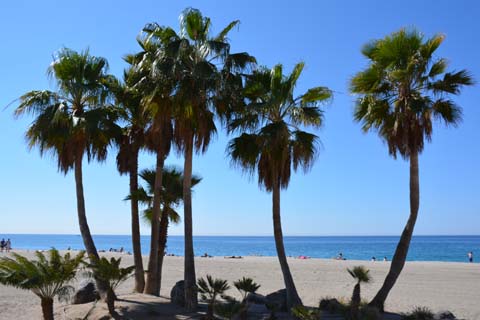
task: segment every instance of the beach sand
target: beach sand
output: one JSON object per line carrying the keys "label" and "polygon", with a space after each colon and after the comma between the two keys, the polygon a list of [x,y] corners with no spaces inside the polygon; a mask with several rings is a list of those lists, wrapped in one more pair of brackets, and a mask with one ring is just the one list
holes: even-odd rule
{"label": "beach sand", "polygon": [[[407,262],[403,271],[386,304],[386,310],[394,312],[409,312],[416,306],[427,306],[434,311],[449,310],[461,319],[480,320],[480,264],[441,262]],[[345,269],[358,265],[363,265],[369,269],[373,279],[373,283],[362,286],[362,299],[371,299],[381,285],[389,267],[389,262],[351,261],[343,261],[319,259],[310,259],[304,260],[289,258],[289,263],[300,295],[306,305],[317,306],[321,297],[332,297],[349,299],[355,283]],[[222,256],[212,258],[195,258],[197,278],[210,274],[215,277],[226,279],[231,282],[244,276],[253,278],[261,287],[258,292],[263,295],[283,288],[282,274],[276,257],[245,257],[241,259],[226,259]],[[31,292],[0,285],[0,320],[28,320],[41,318],[40,300]],[[175,283],[183,278],[183,257],[165,257],[161,296],[169,297],[170,290]],[[129,278],[117,291],[119,295],[131,299],[139,296],[131,296],[133,285],[133,278]],[[74,313],[79,316],[87,313],[91,305],[67,307],[69,316]],[[124,265],[133,265],[133,256],[115,253],[104,253],[105,256],[121,256]],[[62,305],[56,301],[57,319],[64,319]],[[20,253],[32,258],[33,252],[21,251]],[[234,289],[230,289],[229,294],[238,296]],[[146,302],[156,298],[144,296]],[[4,252],[0,256],[5,256]]]}

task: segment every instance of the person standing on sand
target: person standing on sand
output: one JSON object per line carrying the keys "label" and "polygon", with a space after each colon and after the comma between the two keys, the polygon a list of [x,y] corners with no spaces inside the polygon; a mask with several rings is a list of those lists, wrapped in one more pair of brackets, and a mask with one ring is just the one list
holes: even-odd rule
{"label": "person standing on sand", "polygon": [[10,253],[11,247],[11,242],[9,238],[6,242],[5,246],[7,254],[9,251]]}
{"label": "person standing on sand", "polygon": [[473,253],[471,250],[467,255],[470,263],[473,263]]}
{"label": "person standing on sand", "polygon": [[3,251],[5,247],[6,243],[4,239],[2,239],[0,243],[0,252],[4,252]]}

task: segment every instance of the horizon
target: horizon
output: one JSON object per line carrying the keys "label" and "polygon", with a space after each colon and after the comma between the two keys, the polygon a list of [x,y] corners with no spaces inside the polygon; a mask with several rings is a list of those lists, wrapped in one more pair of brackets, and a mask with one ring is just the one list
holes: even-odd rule
{"label": "horizon", "polygon": [[[357,234],[347,235],[343,234],[331,235],[300,235],[284,234],[283,237],[400,237],[400,235],[391,234],[377,235]],[[480,234],[414,234],[413,237],[480,237]],[[273,237],[273,235],[263,234],[265,235],[244,235],[236,234],[238,235],[216,234],[197,234],[199,235],[194,234],[193,237]],[[4,235],[38,235],[65,236],[63,235],[72,236],[81,236],[81,234],[67,233],[0,233],[0,239]],[[92,236],[131,236],[131,234],[92,234]],[[180,234],[171,234],[168,236],[179,237],[184,237]],[[142,237],[150,237],[150,234],[141,234]]]}
{"label": "horizon", "polygon": [[[455,129],[435,123],[432,143],[428,143],[420,157],[420,209],[414,235],[461,235],[480,234],[480,170],[479,129],[480,111],[477,107],[480,64],[477,55],[478,44],[472,42],[468,30],[480,28],[476,14],[480,9],[480,3],[454,5],[446,1],[416,3],[414,11],[404,2],[392,11],[393,4],[370,1],[348,3],[304,1],[292,7],[288,1],[258,3],[254,13],[249,3],[217,3],[210,1],[196,1],[194,6],[212,19],[214,33],[236,18],[242,23],[229,34],[233,51],[247,51],[258,59],[259,65],[271,66],[281,62],[288,73],[296,62],[303,61],[307,64],[295,91],[297,95],[314,86],[326,86],[334,91],[333,101],[325,106],[325,126],[319,130],[310,130],[320,137],[322,146],[312,170],[293,174],[289,186],[281,195],[282,225],[286,236],[342,236],[400,235],[409,214],[408,189],[408,162],[390,157],[386,146],[375,133],[363,134],[360,124],[353,122],[354,96],[348,93],[348,80],[368,64],[361,52],[362,46],[370,40],[381,38],[404,27],[414,26],[428,38],[441,32],[447,37],[436,53],[450,62],[449,70],[468,69],[477,81],[475,86],[464,90],[455,100],[463,109],[463,122]],[[125,54],[139,51],[135,38],[145,23],[155,21],[178,30],[178,14],[191,4],[187,0],[170,3],[142,0],[134,6],[126,3],[95,2],[95,10],[87,10],[94,2],[69,3],[52,0],[40,3],[18,2],[0,4],[0,28],[16,32],[5,32],[2,40],[6,49],[0,55],[4,62],[0,101],[0,119],[4,132],[0,139],[4,154],[0,161],[2,172],[0,211],[2,215],[0,234],[79,234],[73,172],[64,175],[58,172],[55,160],[48,156],[41,158],[37,148],[29,151],[23,135],[33,118],[14,119],[15,99],[30,90],[56,88],[45,73],[55,51],[64,46],[80,51],[88,47],[91,54],[107,58],[113,75],[120,76],[126,64],[122,59]],[[234,235],[243,232],[264,236],[272,235],[271,195],[258,188],[255,177],[249,177],[233,166],[224,151],[230,138],[219,125],[217,135],[204,156],[194,155],[193,172],[204,178],[193,192],[193,233],[205,235]],[[87,217],[92,234],[125,235],[130,233],[130,205],[122,199],[128,194],[128,178],[117,173],[115,162],[116,151],[112,148],[105,163],[85,163],[83,176]],[[139,169],[151,168],[155,163],[153,155],[141,153]],[[172,151],[165,164],[183,167],[183,159]],[[180,223],[171,227],[171,234],[182,235],[184,226]],[[142,222],[141,235],[149,235],[149,229]],[[73,23],[80,12],[83,23]],[[66,22],[59,28],[58,17]],[[177,209],[183,216],[183,207]]]}

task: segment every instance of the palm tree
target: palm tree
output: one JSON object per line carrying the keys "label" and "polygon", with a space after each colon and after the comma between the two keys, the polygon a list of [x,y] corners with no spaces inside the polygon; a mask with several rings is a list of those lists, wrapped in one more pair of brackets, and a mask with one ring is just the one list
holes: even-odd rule
{"label": "palm tree", "polygon": [[283,241],[280,211],[280,189],[287,189],[290,179],[292,166],[295,171],[300,167],[306,170],[311,167],[315,159],[317,136],[302,130],[301,127],[310,126],[317,128],[322,125],[323,115],[318,106],[322,102],[328,100],[331,96],[331,91],[324,87],[316,87],[308,90],[297,98],[292,95],[298,79],[304,67],[304,63],[298,63],[290,75],[284,77],[282,65],[277,65],[270,70],[264,68],[255,72],[247,78],[247,82],[245,86],[245,96],[249,102],[244,111],[239,113],[230,120],[229,131],[241,131],[241,135],[231,140],[228,146],[228,150],[233,162],[252,174],[257,170],[259,185],[272,193],[273,217],[273,225],[276,248],[287,292],[287,304],[289,309],[296,305],[301,304],[287,261]]}
{"label": "palm tree", "polygon": [[[161,289],[162,271],[164,254],[166,247],[169,223],[171,222],[176,224],[180,222],[180,216],[175,209],[180,205],[183,199],[183,173],[175,167],[165,167],[162,173],[163,174],[162,181],[161,214],[159,226],[158,264],[157,278],[159,282],[159,290]],[[152,211],[153,191],[155,180],[155,170],[144,169],[139,174],[146,184],[146,189],[140,187],[137,192],[139,201],[148,207],[144,211],[144,219],[150,224],[152,220]],[[200,177],[193,174],[191,184],[192,188],[202,181]]]}
{"label": "palm tree", "polygon": [[357,101],[354,117],[356,121],[362,122],[364,131],[377,130],[381,139],[387,142],[390,155],[396,158],[397,154],[410,161],[410,215],[401,236],[392,260],[389,272],[381,288],[370,304],[383,311],[384,303],[402,270],[405,263],[419,208],[419,173],[418,158],[424,147],[424,140],[431,141],[434,119],[441,120],[447,125],[457,126],[461,119],[461,108],[450,99],[450,95],[458,95],[462,87],[474,84],[468,71],[446,72],[448,64],[445,59],[433,57],[435,52],[444,40],[444,35],[436,35],[426,40],[418,31],[402,29],[382,39],[368,43],[361,51],[369,61],[369,66],[358,74],[351,80],[350,91],[360,95]]}
{"label": "palm tree", "polygon": [[248,312],[249,304],[247,300],[248,296],[248,294],[255,294],[256,292],[260,287],[260,285],[256,283],[253,279],[244,277],[243,278],[238,280],[233,283],[236,289],[241,293],[242,297],[241,303],[240,303],[242,307],[239,313],[239,318],[243,320],[248,318]]}
{"label": "palm tree", "polygon": [[218,279],[213,279],[211,275],[206,275],[206,281],[203,277],[198,280],[198,289],[200,293],[203,301],[207,302],[208,306],[206,317],[207,320],[211,320],[214,319],[214,308],[216,303],[217,297],[223,295],[225,291],[227,291],[230,287],[226,280]]}
{"label": "palm tree", "polygon": [[109,261],[106,257],[102,257],[97,260],[94,260],[94,263],[86,264],[88,268],[92,270],[93,275],[107,284],[107,296],[106,301],[109,312],[112,317],[116,319],[118,317],[118,313],[115,311],[114,304],[116,296],[115,293],[116,288],[129,277],[134,270],[136,266],[132,266],[124,268],[120,268],[121,258],[117,258],[111,257]]}
{"label": "palm tree", "polygon": [[148,270],[144,292],[148,294],[159,295],[158,264],[159,225],[160,217],[161,192],[164,162],[170,151],[173,134],[173,128],[172,101],[171,96],[174,88],[172,79],[157,70],[154,66],[158,67],[162,65],[161,61],[166,48],[172,40],[168,33],[168,28],[159,27],[156,34],[160,34],[159,39],[147,36],[137,39],[142,51],[136,54],[127,56],[125,60],[132,65],[136,72],[142,76],[137,79],[136,86],[142,95],[141,102],[152,120],[146,132],[146,147],[156,153],[156,171],[153,202],[152,209],[152,216],[150,250],[148,266]]}
{"label": "palm tree", "polygon": [[138,158],[140,150],[145,147],[146,132],[150,119],[141,103],[142,97],[140,93],[134,86],[138,79],[138,74],[134,72],[133,68],[124,71],[123,84],[112,76],[108,82],[108,87],[115,96],[117,110],[121,123],[124,124],[120,135],[115,139],[118,147],[117,162],[117,168],[120,174],[129,174],[129,180],[131,209],[132,220],[131,224],[132,230],[132,242],[135,270],[135,291],[142,293],[145,286],[144,270],[141,249],[138,197],[134,196],[137,189],[138,191]]}
{"label": "palm tree", "polygon": [[354,288],[351,300],[351,315],[352,319],[359,319],[359,308],[361,300],[361,296],[360,287],[361,283],[368,283],[372,280],[368,270],[363,266],[356,266],[352,269],[347,269],[348,272],[357,282]]}
{"label": "palm tree", "polygon": [[[172,28],[165,28],[153,23],[148,25],[143,29],[148,39],[157,43],[164,43],[164,51],[158,50],[155,62],[155,73],[174,80],[175,86],[173,97],[175,125],[173,135],[177,147],[184,155],[184,179],[183,184],[185,259],[184,272],[186,309],[191,310],[196,309],[198,302],[196,287],[192,227],[192,211],[191,190],[193,151],[205,153],[216,130],[216,126],[214,120],[216,103],[216,95],[226,81],[225,76],[231,73],[224,70],[230,71],[239,70],[254,62],[254,58],[244,53],[230,55],[230,46],[226,39],[227,33],[240,22],[234,20],[215,37],[209,36],[211,24],[210,19],[203,16],[199,10],[188,8],[183,11],[180,17],[180,36]],[[229,60],[228,66],[224,63]],[[222,106],[226,105],[223,100]]]}
{"label": "palm tree", "polygon": [[84,251],[79,252],[73,259],[68,252],[62,257],[56,249],[52,249],[48,251],[48,257],[38,250],[35,254],[38,260],[30,260],[23,256],[16,253],[12,253],[13,258],[5,257],[0,258],[0,284],[11,286],[25,290],[30,290],[41,299],[42,312],[44,320],[54,320],[53,304],[54,299],[57,295],[59,298],[70,295],[74,289],[67,284],[75,277],[78,268],[84,257]]}
{"label": "palm tree", "polygon": [[[118,134],[119,127],[115,124],[116,114],[112,108],[103,106],[109,93],[104,84],[108,67],[106,59],[90,55],[88,50],[79,53],[69,49],[65,48],[59,51],[57,57],[48,70],[50,76],[55,79],[58,87],[57,92],[47,91],[31,91],[20,97],[20,104],[15,111],[15,115],[31,114],[36,117],[26,133],[26,137],[30,147],[38,146],[42,156],[46,153],[52,153],[57,159],[59,170],[65,174],[74,168],[76,186],[77,208],[80,230],[85,247],[89,257],[99,257],[87,221],[83,188],[82,164],[84,155],[88,156],[87,161],[95,160],[104,161],[107,155],[107,149],[114,136]],[[105,286],[101,281],[97,281],[97,286],[101,294],[105,293]]]}

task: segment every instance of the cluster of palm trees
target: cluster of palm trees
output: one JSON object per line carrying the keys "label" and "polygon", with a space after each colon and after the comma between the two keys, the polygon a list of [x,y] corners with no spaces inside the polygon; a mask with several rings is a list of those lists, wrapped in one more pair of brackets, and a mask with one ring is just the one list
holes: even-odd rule
{"label": "cluster of palm trees", "polygon": [[[192,175],[192,153],[205,153],[220,123],[229,134],[238,134],[226,146],[233,163],[249,173],[257,173],[259,185],[272,194],[272,213],[276,248],[285,283],[288,308],[302,303],[287,262],[283,241],[280,210],[280,192],[288,187],[292,169],[308,170],[313,164],[317,154],[318,137],[305,129],[321,127],[324,116],[321,105],[332,98],[332,91],[325,87],[314,87],[299,95],[294,94],[296,84],[305,64],[297,63],[290,74],[284,74],[281,63],[272,68],[258,67],[254,57],[245,52],[231,53],[227,35],[240,21],[233,21],[215,36],[211,32],[211,20],[196,9],[188,8],[180,15],[180,31],[154,23],[147,24],[138,36],[139,52],[124,57],[129,66],[120,80],[109,74],[106,59],[92,56],[88,51],[76,52],[66,48],[59,51],[48,72],[57,83],[57,91],[31,91],[22,96],[15,115],[30,114],[35,117],[26,134],[30,147],[39,147],[41,154],[50,153],[57,158],[59,171],[66,173],[73,169],[75,174],[78,218],[85,248],[93,263],[98,260],[98,255],[87,221],[82,179],[83,159],[104,161],[111,146],[116,146],[118,172],[129,175],[132,222],[132,239],[135,268],[135,291],[159,296],[161,284],[161,273],[169,219],[179,220],[174,207],[183,201],[185,246],[184,259],[185,303],[186,310],[197,309],[197,297],[192,230],[192,187],[201,179]],[[354,118],[362,123],[365,131],[373,129],[386,141],[392,156],[399,154],[410,161],[411,214],[393,258],[390,271],[383,286],[371,303],[381,309],[405,262],[419,207],[418,157],[423,149],[425,139],[431,140],[433,119],[441,119],[447,124],[457,124],[461,118],[461,109],[448,96],[459,94],[461,86],[470,85],[474,82],[466,71],[446,72],[447,61],[433,56],[445,37],[437,36],[426,40],[415,30],[402,30],[384,38],[367,44],[362,51],[370,65],[351,80],[351,92],[358,95]],[[143,266],[140,246],[139,203],[145,203],[151,224],[150,250],[147,271]],[[147,183],[148,191],[139,187],[139,152],[146,149],[156,155],[156,167],[150,171],[142,171],[140,175]],[[183,171],[166,167],[164,163],[173,148],[184,156]],[[106,292],[106,284],[98,277],[97,284],[101,292]]]}

